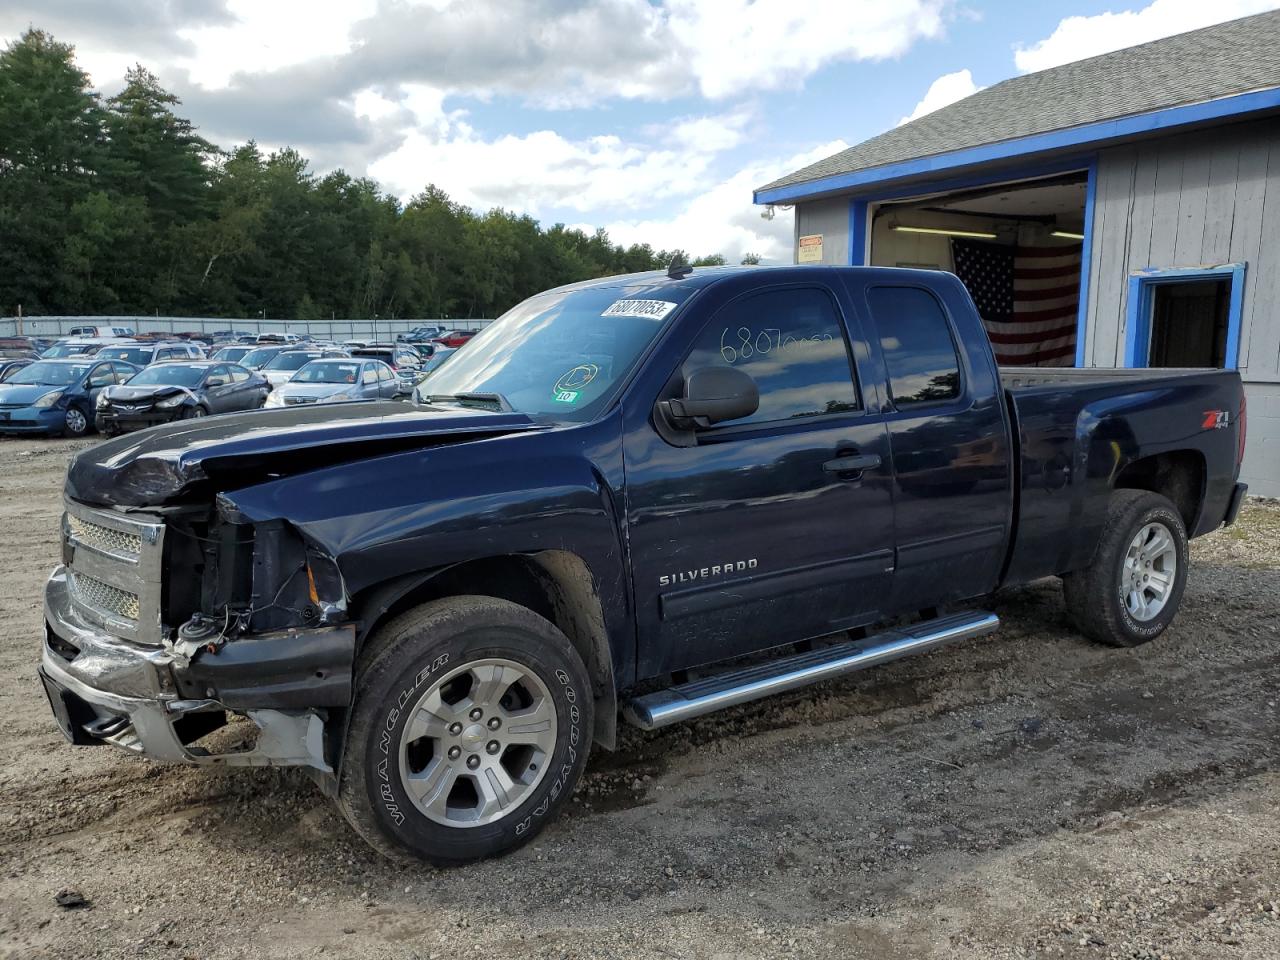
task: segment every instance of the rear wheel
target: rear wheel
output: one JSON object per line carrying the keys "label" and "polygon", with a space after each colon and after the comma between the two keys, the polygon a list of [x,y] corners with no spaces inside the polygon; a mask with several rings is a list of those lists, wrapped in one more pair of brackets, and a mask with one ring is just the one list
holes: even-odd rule
{"label": "rear wheel", "polygon": [[339,806],[358,832],[389,857],[411,855],[444,865],[505,853],[525,843],[560,812],[586,763],[592,722],[592,702],[587,672],[571,643],[555,626],[522,606],[489,597],[457,597],[427,603],[384,626],[373,639],[357,680],[357,692],[339,791]]}
{"label": "rear wheel", "polygon": [[1188,540],[1181,515],[1167,498],[1147,491],[1121,490],[1114,492],[1108,506],[1108,516],[1094,557],[1088,567],[1063,576],[1064,595],[1070,617],[1081,632],[1097,641],[1117,646],[1134,646],[1151,641],[1167,629],[1177,612],[1184,592],[1189,563]]}

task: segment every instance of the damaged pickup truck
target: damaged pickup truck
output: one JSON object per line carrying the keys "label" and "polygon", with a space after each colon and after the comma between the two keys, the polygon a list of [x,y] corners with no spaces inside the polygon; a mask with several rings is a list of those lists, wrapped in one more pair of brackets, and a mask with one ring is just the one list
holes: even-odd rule
{"label": "damaged pickup truck", "polygon": [[1188,573],[1188,539],[1233,522],[1243,495],[1244,394],[1235,371],[998,369],[973,302],[955,276],[932,271],[810,267],[678,270],[590,281],[532,297],[489,326],[422,387],[420,405],[373,402],[239,414],[163,426],[86,449],[69,465],[62,560],[47,584],[41,675],[59,727],[74,744],[114,746],[155,759],[198,764],[307,766],[359,833],[382,852],[453,863],[514,849],[555,817],[571,794],[593,744],[613,748],[619,716],[648,730],[994,630],[998,619],[977,600],[1002,587],[1058,575],[1078,629],[1100,642],[1130,646],[1155,639],[1175,617]]}

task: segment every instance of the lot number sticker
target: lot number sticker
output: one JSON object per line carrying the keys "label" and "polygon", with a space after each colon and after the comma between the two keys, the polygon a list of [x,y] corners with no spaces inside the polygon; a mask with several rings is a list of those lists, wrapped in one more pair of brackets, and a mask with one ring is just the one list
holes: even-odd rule
{"label": "lot number sticker", "polygon": [[676,303],[658,300],[629,299],[615,301],[600,315],[606,317],[636,317],[660,320],[666,317],[677,305]]}

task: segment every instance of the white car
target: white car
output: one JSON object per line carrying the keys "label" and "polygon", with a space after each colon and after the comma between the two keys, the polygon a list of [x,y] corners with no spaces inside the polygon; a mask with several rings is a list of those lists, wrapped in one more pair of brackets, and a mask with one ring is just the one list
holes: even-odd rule
{"label": "white car", "polygon": [[297,371],[313,360],[331,358],[347,358],[347,351],[335,349],[303,349],[285,349],[263,366],[260,371],[267,379],[273,389],[289,381]]}

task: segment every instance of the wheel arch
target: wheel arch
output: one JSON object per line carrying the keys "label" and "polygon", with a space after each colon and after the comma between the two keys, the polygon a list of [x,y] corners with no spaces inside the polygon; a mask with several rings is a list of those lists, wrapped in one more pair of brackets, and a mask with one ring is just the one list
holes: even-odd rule
{"label": "wheel arch", "polygon": [[1205,456],[1199,450],[1183,449],[1158,453],[1138,458],[1127,463],[1115,476],[1112,489],[1131,489],[1144,490],[1162,495],[1171,501],[1177,508],[1189,537],[1195,531],[1203,505],[1207,472]]}
{"label": "wheel arch", "polygon": [[610,751],[616,745],[617,695],[612,650],[599,593],[589,567],[579,555],[566,550],[548,550],[535,553],[504,555],[472,560],[431,571],[405,575],[368,588],[352,599],[351,612],[360,624],[357,639],[357,663],[379,626],[406,610],[432,600],[450,596],[479,595],[505,599],[529,609],[551,622],[566,635],[582,658],[592,682],[595,705],[593,740]]}

